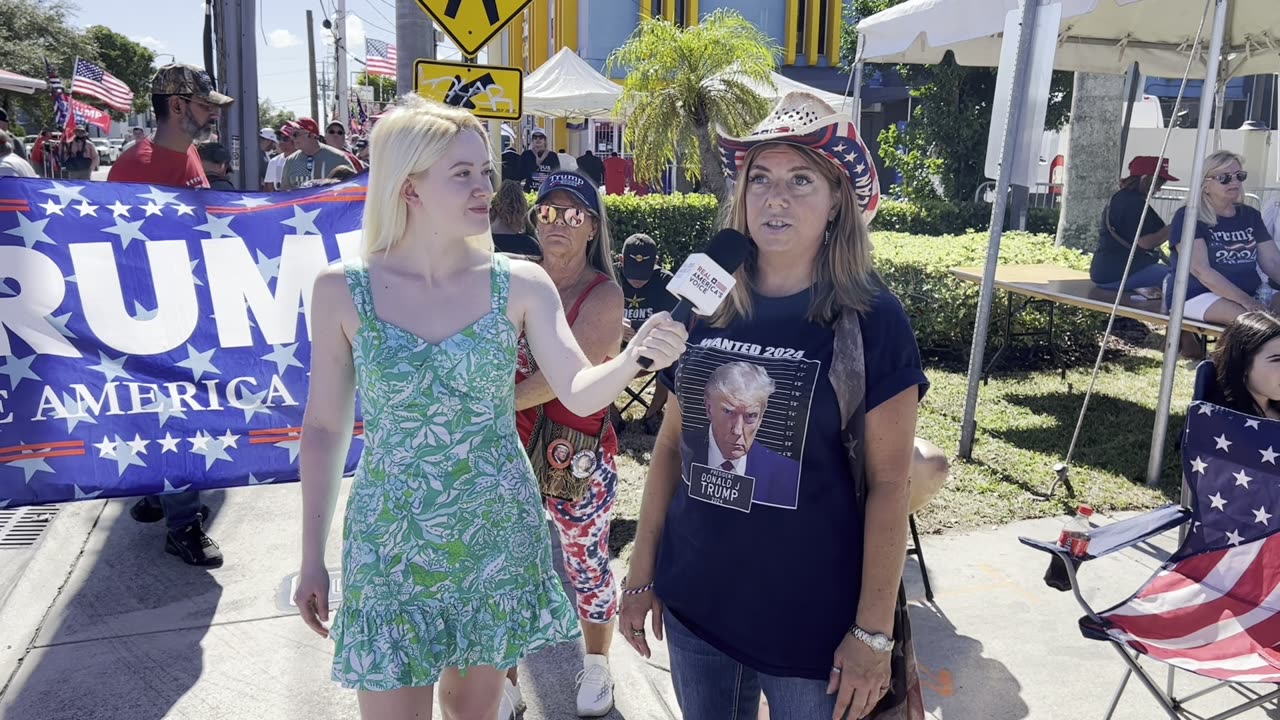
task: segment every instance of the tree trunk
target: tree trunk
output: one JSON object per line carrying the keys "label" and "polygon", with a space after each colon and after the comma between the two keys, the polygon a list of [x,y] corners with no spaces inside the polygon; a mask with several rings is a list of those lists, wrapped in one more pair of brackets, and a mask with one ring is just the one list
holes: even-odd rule
{"label": "tree trunk", "polygon": [[701,184],[704,191],[715,195],[720,203],[723,208],[729,199],[727,195],[728,187],[724,173],[724,168],[719,150],[711,135],[709,126],[701,125],[696,128],[700,165]]}
{"label": "tree trunk", "polygon": [[1096,248],[1102,211],[1117,187],[1124,100],[1124,76],[1076,72],[1075,76],[1063,199],[1056,240],[1057,245],[1090,251]]}

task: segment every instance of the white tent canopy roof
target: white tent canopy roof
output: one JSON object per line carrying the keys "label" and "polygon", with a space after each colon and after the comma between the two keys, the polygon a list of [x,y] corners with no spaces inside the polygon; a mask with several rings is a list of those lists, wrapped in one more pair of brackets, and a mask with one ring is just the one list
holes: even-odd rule
{"label": "white tent canopy roof", "polygon": [[[842,105],[846,105],[846,98],[842,95],[825,91],[786,77],[776,72],[771,74],[775,89],[771,89],[751,83],[752,87],[763,97],[774,103],[780,101],[782,97],[791,92],[805,92],[816,96],[832,107],[837,111],[841,111]],[[851,100],[845,110],[851,111],[852,104]]]}
{"label": "white tent canopy roof", "polygon": [[[1189,53],[1206,6],[1205,0],[1060,0],[1063,11],[1055,67],[1064,70],[1123,74],[1135,60],[1146,75],[1162,77],[1182,77]],[[863,42],[863,61],[930,64],[939,63],[949,49],[961,65],[994,67],[998,65],[1005,15],[1021,7],[1021,0],[913,0],[862,20],[857,29]],[[1276,0],[1229,0],[1228,26],[1224,38],[1225,75],[1233,77],[1257,74],[1280,73],[1280,2]],[[1191,70],[1192,78],[1204,78],[1206,63],[1203,55],[1209,44],[1210,17],[1206,21],[1200,52]]]}
{"label": "white tent canopy roof", "polygon": [[31,78],[3,70],[0,70],[0,90],[7,91],[13,91],[28,94],[32,94],[38,90],[43,90],[47,88],[47,83],[42,80]]}
{"label": "white tent canopy roof", "polygon": [[623,89],[598,72],[569,48],[563,48],[525,79],[523,90],[523,111],[530,115],[563,118],[607,118],[611,116]]}

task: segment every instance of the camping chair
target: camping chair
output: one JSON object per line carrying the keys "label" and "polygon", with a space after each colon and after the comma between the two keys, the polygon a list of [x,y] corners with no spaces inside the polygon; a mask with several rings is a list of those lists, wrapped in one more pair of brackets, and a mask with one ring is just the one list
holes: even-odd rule
{"label": "camping chair", "polygon": [[[1087,554],[1074,563],[1056,543],[1019,538],[1025,545],[1053,554],[1064,563],[1071,590],[1086,614],[1079,622],[1084,637],[1110,643],[1128,667],[1105,718],[1111,718],[1130,677],[1136,676],[1172,720],[1203,717],[1186,709],[1183,703],[1224,687],[1235,688],[1248,700],[1208,720],[1224,720],[1280,697],[1280,689],[1263,695],[1242,683],[1280,683],[1280,534],[1280,517],[1271,528],[1271,510],[1280,515],[1280,452],[1280,421],[1254,418],[1208,402],[1215,381],[1213,364],[1205,361],[1198,368],[1193,402],[1189,410],[1183,440],[1184,506],[1172,505],[1091,531]],[[1180,547],[1134,595],[1108,610],[1096,611],[1082,597],[1076,577],[1076,565],[1126,548],[1180,526]],[[1173,667],[1220,681],[1210,688],[1178,698],[1173,692]],[[1171,666],[1166,693],[1138,663],[1140,654]]]}

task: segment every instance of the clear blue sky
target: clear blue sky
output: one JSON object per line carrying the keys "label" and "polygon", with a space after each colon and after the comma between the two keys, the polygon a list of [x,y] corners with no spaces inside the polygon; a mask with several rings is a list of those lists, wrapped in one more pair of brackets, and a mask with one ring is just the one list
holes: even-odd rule
{"label": "clear blue sky", "polygon": [[[334,0],[257,0],[260,19],[257,30],[259,96],[303,116],[310,115],[305,13],[309,8],[313,15],[318,56],[333,52],[328,32],[319,23],[334,10]],[[150,48],[159,54],[172,54],[180,61],[203,67],[202,37],[204,17],[202,0],[152,0],[142,3],[81,1],[75,22],[81,26],[104,25]],[[394,0],[347,0],[349,47],[357,58],[364,59],[365,36],[394,43]],[[455,47],[442,43],[438,50],[441,59],[461,59]],[[362,66],[348,57],[348,71],[358,71]],[[156,61],[161,64],[171,61],[167,55],[160,55]]]}

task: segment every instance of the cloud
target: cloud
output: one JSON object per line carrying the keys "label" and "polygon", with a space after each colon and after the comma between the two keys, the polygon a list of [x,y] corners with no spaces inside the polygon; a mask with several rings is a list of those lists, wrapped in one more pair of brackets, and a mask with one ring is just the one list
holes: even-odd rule
{"label": "cloud", "polygon": [[[356,57],[363,57],[367,34],[365,25],[361,18],[348,12],[346,32],[346,45],[349,51]],[[334,43],[333,32],[322,28],[316,29],[326,47],[332,48]]]}
{"label": "cloud", "polygon": [[136,42],[156,52],[165,50],[167,47],[167,43],[150,35],[130,38]]}
{"label": "cloud", "polygon": [[267,46],[274,48],[286,48],[298,45],[300,41],[299,37],[284,29],[278,29],[270,32],[267,37]]}

